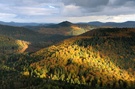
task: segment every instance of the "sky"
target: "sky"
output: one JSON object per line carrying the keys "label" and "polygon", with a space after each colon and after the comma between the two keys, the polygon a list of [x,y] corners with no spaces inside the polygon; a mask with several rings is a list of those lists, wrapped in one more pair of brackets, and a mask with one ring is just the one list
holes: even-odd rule
{"label": "sky", "polygon": [[55,23],[64,21],[79,22],[89,22],[93,21],[110,22],[120,22],[131,21],[135,21],[135,0],[0,0],[0,21],[11,22],[9,21],[20,22],[27,22],[46,23]]}

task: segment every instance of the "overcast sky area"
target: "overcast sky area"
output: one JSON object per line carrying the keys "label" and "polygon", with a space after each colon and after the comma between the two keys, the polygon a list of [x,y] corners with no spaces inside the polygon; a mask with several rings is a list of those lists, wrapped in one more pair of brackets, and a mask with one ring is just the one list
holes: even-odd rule
{"label": "overcast sky area", "polygon": [[80,22],[100,21],[103,22],[118,22],[131,21],[135,21],[135,0],[0,0],[0,21],[11,22],[9,21],[20,22],[27,22],[46,23],[55,23],[63,21]]}

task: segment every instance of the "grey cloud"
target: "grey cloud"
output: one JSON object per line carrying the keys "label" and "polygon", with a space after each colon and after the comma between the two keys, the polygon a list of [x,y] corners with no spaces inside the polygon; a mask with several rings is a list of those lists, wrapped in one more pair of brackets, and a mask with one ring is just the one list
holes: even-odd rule
{"label": "grey cloud", "polygon": [[[63,2],[65,6],[69,5],[73,5],[81,8],[77,9],[80,11],[73,11],[75,12],[74,15],[72,12],[73,16],[88,16],[96,12],[101,12],[104,8],[107,4],[108,6],[109,0],[61,0],[62,4]],[[68,15],[71,16],[71,14]],[[75,13],[77,12],[79,13]]]}
{"label": "grey cloud", "polygon": [[113,3],[110,3],[114,6],[120,6],[128,4],[126,3],[134,4],[135,2],[135,0],[108,0]]}
{"label": "grey cloud", "polygon": [[88,8],[95,7],[99,6],[106,5],[108,4],[109,0],[61,0],[65,3],[64,4],[68,5],[66,4],[73,4],[77,6]]}
{"label": "grey cloud", "polygon": [[53,3],[51,4],[64,3],[65,5],[69,5],[73,4],[77,6],[88,8],[95,7],[99,6],[106,5],[108,4],[109,0],[1,0],[0,3],[1,3],[9,4],[7,3],[8,1],[10,6],[11,5],[17,6],[22,5],[20,6],[25,5],[32,5],[46,3]]}
{"label": "grey cloud", "polygon": [[93,15],[98,15],[96,16],[103,15],[107,15],[111,16],[112,14],[112,16],[121,15],[131,14],[135,14],[135,9],[134,11],[135,5],[134,7],[135,3],[135,0],[68,0],[63,2],[67,5],[69,4],[73,4],[77,6],[79,6],[83,9],[81,9],[83,14],[81,15],[88,15],[86,16]]}

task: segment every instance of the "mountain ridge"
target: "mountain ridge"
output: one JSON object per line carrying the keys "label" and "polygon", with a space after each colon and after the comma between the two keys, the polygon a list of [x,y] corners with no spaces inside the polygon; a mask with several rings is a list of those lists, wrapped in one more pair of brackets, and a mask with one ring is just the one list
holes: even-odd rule
{"label": "mountain ridge", "polygon": [[[108,26],[119,27],[135,27],[134,25],[135,23],[135,21],[131,21],[121,22],[106,22],[94,21],[92,22],[87,22],[73,23],[76,24],[88,24],[96,26]],[[0,21],[0,24],[4,25],[15,26],[22,26],[20,27],[25,26],[48,26],[54,24],[55,25],[59,25],[60,26],[61,25],[62,27],[62,22],[64,25],[64,22],[68,23],[67,26],[72,24],[72,23],[68,21],[64,21],[59,23],[38,23],[34,22],[28,23],[23,22],[25,23],[17,22],[6,22]]]}
{"label": "mountain ridge", "polygon": [[94,21],[96,22],[88,22],[88,24],[96,26],[101,26],[99,27],[104,26],[109,26],[114,27],[125,28],[123,27],[127,28],[125,27],[130,28],[134,28],[135,26],[135,21],[131,21],[121,22],[106,22],[102,23],[104,22]]}

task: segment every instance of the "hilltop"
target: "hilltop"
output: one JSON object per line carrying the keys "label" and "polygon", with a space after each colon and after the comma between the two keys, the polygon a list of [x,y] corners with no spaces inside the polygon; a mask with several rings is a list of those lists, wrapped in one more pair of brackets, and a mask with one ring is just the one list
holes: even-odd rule
{"label": "hilltop", "polygon": [[74,36],[79,35],[86,32],[95,28],[94,26],[91,26],[87,24],[75,24],[68,21],[63,21],[63,22],[56,24],[52,24],[45,26],[47,25],[43,26],[45,25],[33,27],[28,27],[35,30],[35,28],[37,32],[44,34],[48,34],[55,35],[53,34],[68,36]]}
{"label": "hilltop", "polygon": [[72,26],[74,24],[68,21],[64,21],[60,23],[57,25],[65,27]]}

